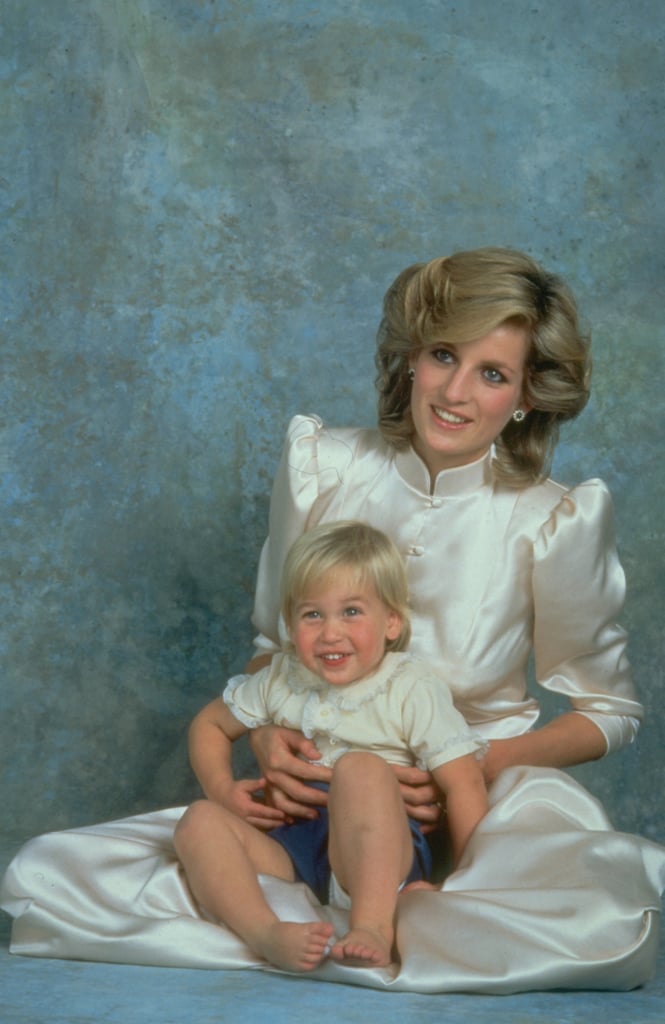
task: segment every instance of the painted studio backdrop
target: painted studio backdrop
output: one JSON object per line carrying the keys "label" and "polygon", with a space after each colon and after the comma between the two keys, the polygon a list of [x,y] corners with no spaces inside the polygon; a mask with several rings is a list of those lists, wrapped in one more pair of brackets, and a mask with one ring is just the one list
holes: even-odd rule
{"label": "painted studio backdrop", "polygon": [[664,231],[663,10],[661,0],[536,0],[451,2],[250,0],[4,0],[0,20],[1,386],[0,415],[1,590],[0,779],[4,824],[18,840],[39,832],[186,802],[197,793],[186,759],[186,730],[190,719],[248,659],[254,574],[266,527],[269,490],[287,422],[294,412],[316,412],[333,425],[374,423],[373,348],[383,292],[397,272],[411,262],[486,243],[524,249],[569,280],[594,338],[594,391],[586,413],[563,432],[554,474],[565,483],[601,475],[614,495],[619,545],[630,587],[624,622],[631,632],[630,655],[648,719],[635,746],[576,774],[607,806],[616,827],[663,840],[663,529]]}

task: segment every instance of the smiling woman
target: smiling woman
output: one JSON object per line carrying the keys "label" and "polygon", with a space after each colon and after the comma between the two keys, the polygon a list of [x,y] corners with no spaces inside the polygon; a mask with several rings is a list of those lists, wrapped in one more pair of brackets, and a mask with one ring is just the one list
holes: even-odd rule
{"label": "smiling woman", "polygon": [[427,466],[432,482],[440,471],[464,465],[485,455],[519,406],[524,414],[530,410],[524,395],[525,366],[530,341],[525,327],[505,325],[497,328],[481,339],[447,347],[435,346],[419,350],[410,360],[412,387],[410,406],[415,432],[414,447]]}
{"label": "smiling woman", "polygon": [[[459,351],[492,338],[507,345],[504,353],[490,345],[485,348],[484,379],[499,383],[508,370],[519,374],[522,391],[519,401],[521,411],[531,410],[526,423],[508,416],[494,437],[495,455],[492,468],[496,479],[515,487],[523,487],[545,477],[561,424],[581,413],[589,397],[590,367],[589,339],[580,332],[575,301],[567,286],[524,254],[512,250],[488,248],[455,254],[405,268],[386,291],[376,356],[379,403],[379,427],[384,438],[398,450],[409,448],[414,440],[412,383],[420,356],[443,349],[441,359],[456,361]],[[519,334],[525,337],[525,352],[520,352]],[[505,366],[496,364],[506,355]]]}

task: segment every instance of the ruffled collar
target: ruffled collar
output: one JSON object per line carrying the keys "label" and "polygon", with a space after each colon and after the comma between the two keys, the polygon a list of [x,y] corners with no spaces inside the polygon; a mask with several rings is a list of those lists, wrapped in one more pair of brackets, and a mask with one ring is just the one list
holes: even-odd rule
{"label": "ruffled collar", "polygon": [[343,686],[335,686],[329,684],[303,666],[295,657],[289,655],[288,675],[290,688],[293,692],[316,691],[320,701],[332,705],[341,710],[355,710],[385,691],[393,678],[403,665],[413,659],[412,655],[402,652],[389,652],[384,657],[378,669],[371,675],[357,682]]}
{"label": "ruffled collar", "polygon": [[433,489],[430,491],[430,473],[425,463],[412,447],[407,450],[398,451],[395,456],[395,465],[400,476],[412,488],[430,497],[449,498],[460,497],[476,492],[483,486],[492,482],[491,462],[494,456],[493,448],[478,460],[466,465],[442,471],[436,477]]}

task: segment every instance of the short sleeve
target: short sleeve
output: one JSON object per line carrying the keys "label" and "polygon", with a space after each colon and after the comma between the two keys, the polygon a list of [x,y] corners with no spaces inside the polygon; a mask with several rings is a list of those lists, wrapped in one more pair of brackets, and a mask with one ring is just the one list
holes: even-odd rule
{"label": "short sleeve", "polygon": [[259,564],[252,623],[259,632],[254,644],[259,652],[274,652],[280,648],[279,599],[280,579],[285,558],[290,546],[308,528],[313,508],[337,487],[350,460],[349,447],[329,436],[318,417],[297,415],[291,420],[287,432],[286,440],[271,494],[268,536],[262,548]]}
{"label": "short sleeve", "polygon": [[617,623],[625,598],[625,577],[617,555],[611,496],[601,480],[590,480],[567,493],[555,508],[542,528],[534,546],[533,589],[535,615],[534,644],[536,675],[540,685],[567,696],[573,708],[593,721],[605,736],[608,753],[633,740],[643,713],[632,683],[626,652],[626,633]]}
{"label": "short sleeve", "polygon": [[414,659],[408,663],[409,686],[402,697],[402,724],[405,738],[418,766],[429,771],[457,758],[472,753],[481,756],[487,748],[486,742],[472,733],[462,714],[455,707],[450,689],[436,670],[425,662]]}
{"label": "short sleeve", "polygon": [[223,700],[236,719],[249,729],[257,728],[270,722],[265,697],[265,686],[270,674],[269,669],[263,669],[253,675],[239,674],[229,679],[222,694]]}

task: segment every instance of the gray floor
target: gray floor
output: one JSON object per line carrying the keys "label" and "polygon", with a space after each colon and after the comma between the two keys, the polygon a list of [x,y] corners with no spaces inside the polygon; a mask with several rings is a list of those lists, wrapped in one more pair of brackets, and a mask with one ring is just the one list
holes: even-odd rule
{"label": "gray floor", "polygon": [[[180,970],[99,964],[15,957],[7,953],[11,920],[0,912],[0,1024],[105,1024],[168,1024],[185,1021],[191,1024],[290,1022],[308,1021],[314,1024],[333,1022],[399,1024],[445,1022],[457,1024],[589,1024],[604,1020],[608,1024],[662,1024],[665,1019],[665,936],[661,936],[661,949],[656,977],[645,988],[628,993],[554,992],[501,997],[464,995],[423,996],[368,990],[252,971],[230,971]],[[15,848],[0,851],[0,871],[5,866]]]}

